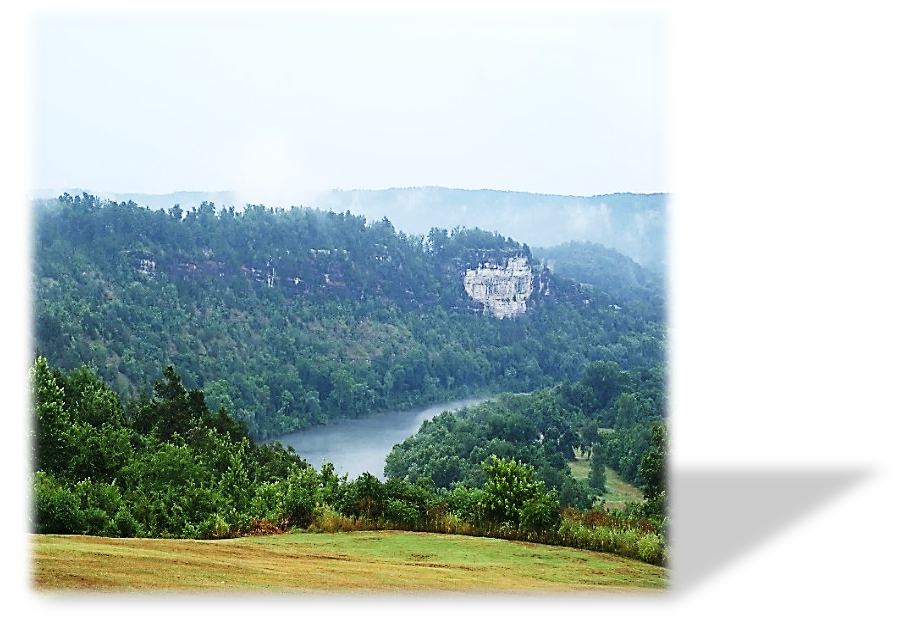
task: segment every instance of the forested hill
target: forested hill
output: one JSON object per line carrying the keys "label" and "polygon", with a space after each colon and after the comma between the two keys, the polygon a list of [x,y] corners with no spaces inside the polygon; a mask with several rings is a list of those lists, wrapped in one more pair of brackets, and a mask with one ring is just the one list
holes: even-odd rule
{"label": "forested hill", "polygon": [[[411,234],[426,236],[432,227],[451,229],[458,226],[498,232],[534,246],[549,247],[576,240],[612,247],[644,267],[663,275],[666,267],[666,210],[669,194],[617,193],[587,197],[490,190],[471,190],[436,187],[419,187],[378,190],[331,190],[314,192],[308,203],[324,210],[363,215],[371,221],[381,221],[385,215],[399,229]],[[180,192],[163,195],[132,193],[94,193],[119,203],[131,201],[156,209],[168,209],[177,204],[185,210],[197,208],[201,202],[212,202],[218,205],[243,205],[244,201],[264,202],[263,198],[240,198],[230,191],[216,192]],[[84,190],[35,190],[35,197],[49,199],[67,192],[73,195],[82,195]]]}
{"label": "forested hill", "polygon": [[449,228],[457,226],[478,227],[487,231],[497,231],[536,246],[553,246],[572,240],[587,241],[612,247],[648,269],[664,274],[666,262],[666,207],[669,195],[662,193],[647,194],[621,193],[584,197],[491,190],[468,190],[437,187],[422,187],[379,190],[337,190],[321,192],[315,199],[316,205],[339,212],[349,211],[380,220],[385,214],[398,226],[411,233],[426,234],[428,225],[423,231],[414,230],[415,224],[420,223]]}
{"label": "forested hill", "polygon": [[589,286],[607,293],[617,302],[618,307],[626,307],[635,315],[657,321],[664,321],[666,281],[664,276],[656,272],[648,271],[628,257],[615,250],[596,243],[571,241],[564,244],[546,248],[533,247],[533,257],[549,267],[557,277],[571,279],[583,286]]}
{"label": "forested hill", "polygon": [[171,364],[187,386],[202,389],[212,410],[222,405],[258,438],[334,419],[484,392],[532,390],[562,380],[575,380],[589,361],[613,361],[625,369],[663,365],[661,291],[630,288],[632,300],[600,284],[590,285],[560,277],[541,264],[526,244],[477,229],[432,229],[424,236],[399,233],[385,217],[369,223],[364,216],[302,208],[279,210],[252,205],[241,211],[204,202],[194,210],[151,210],[130,202],[120,204],[86,195],[34,202],[34,280],[35,350],[64,370],[89,365],[125,399],[141,398]]}

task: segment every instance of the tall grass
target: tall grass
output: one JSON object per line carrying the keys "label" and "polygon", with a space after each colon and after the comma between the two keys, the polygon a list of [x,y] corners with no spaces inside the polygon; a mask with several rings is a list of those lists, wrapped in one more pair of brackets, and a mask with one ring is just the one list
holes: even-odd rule
{"label": "tall grass", "polygon": [[390,529],[496,538],[563,546],[614,554],[665,567],[669,562],[669,549],[663,536],[644,518],[622,518],[596,509],[582,514],[576,510],[564,508],[557,528],[540,533],[522,531],[509,523],[487,526],[469,522],[448,511],[442,505],[428,509],[427,516],[410,523],[346,516],[324,504],[319,509],[306,532],[331,533]]}

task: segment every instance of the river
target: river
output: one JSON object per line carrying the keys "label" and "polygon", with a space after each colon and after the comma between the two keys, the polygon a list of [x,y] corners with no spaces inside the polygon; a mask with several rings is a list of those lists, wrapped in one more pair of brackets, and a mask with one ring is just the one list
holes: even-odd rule
{"label": "river", "polygon": [[444,411],[451,411],[483,402],[487,398],[477,398],[441,403],[422,408],[400,411],[383,412],[362,418],[337,421],[324,425],[319,425],[273,438],[268,441],[277,440],[286,448],[290,445],[303,458],[319,471],[325,461],[331,462],[339,476],[349,475],[349,480],[353,480],[364,472],[368,472],[383,480],[383,471],[386,457],[394,446],[416,433],[425,420],[430,420]]}

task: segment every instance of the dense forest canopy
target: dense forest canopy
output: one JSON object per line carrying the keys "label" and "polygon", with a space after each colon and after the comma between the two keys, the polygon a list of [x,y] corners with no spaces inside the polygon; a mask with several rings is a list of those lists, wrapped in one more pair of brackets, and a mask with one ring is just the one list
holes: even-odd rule
{"label": "dense forest canopy", "polygon": [[[342,526],[460,532],[601,549],[659,564],[667,560],[665,332],[662,278],[611,249],[576,243],[534,252],[526,244],[475,228],[432,229],[424,236],[399,233],[386,217],[370,223],[362,216],[298,207],[286,211],[249,205],[242,211],[205,202],[193,210],[150,210],[130,202],[118,204],[86,195],[36,202],[33,275],[36,355],[31,371],[34,520],[37,532],[132,536],[215,538],[300,528],[339,530]],[[500,394],[476,407],[440,414],[389,453],[383,482],[367,472],[350,481],[328,463],[318,471],[289,449],[259,439],[338,418],[480,393]],[[471,294],[466,277],[486,267],[477,287],[487,293],[504,289],[502,269],[534,282],[519,313],[502,319]],[[616,511],[597,507],[608,467],[642,491],[644,501]],[[571,469],[577,452],[591,456],[591,479],[575,479]]]}
{"label": "dense forest canopy", "polygon": [[[565,263],[567,273],[554,273],[523,243],[475,228],[431,229],[425,237],[397,231],[387,218],[372,222],[359,215],[298,207],[287,210],[248,205],[242,210],[204,202],[193,210],[151,210],[130,202],[117,204],[85,194],[35,202],[33,275],[36,351],[65,371],[87,365],[124,400],[140,401],[151,393],[150,384],[169,366],[204,397],[209,409],[222,408],[256,439],[339,418],[413,406],[480,392],[531,391],[561,381],[575,381],[590,361],[615,361],[623,370],[663,365],[665,333],[661,280],[632,262],[632,279],[613,287]],[[462,278],[465,268],[514,256],[526,257],[544,288],[533,293],[525,315],[512,319],[492,318],[464,292]],[[550,254],[562,268],[562,254]]]}

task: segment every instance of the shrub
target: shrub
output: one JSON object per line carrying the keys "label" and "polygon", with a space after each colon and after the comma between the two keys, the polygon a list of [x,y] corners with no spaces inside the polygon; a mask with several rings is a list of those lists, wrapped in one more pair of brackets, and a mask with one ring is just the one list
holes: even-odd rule
{"label": "shrub", "polygon": [[386,501],[384,484],[380,482],[378,478],[366,471],[354,481],[341,484],[339,488],[339,494],[336,507],[337,511],[353,518],[361,518],[375,520],[382,518],[385,511]]}
{"label": "shrub", "polygon": [[197,537],[200,539],[224,539],[231,536],[230,525],[219,513],[213,513],[197,526]]}
{"label": "shrub", "polygon": [[105,535],[109,526],[112,522],[111,518],[105,510],[97,507],[93,507],[86,510],[82,513],[83,517],[83,522],[85,529],[85,533],[92,535]]}
{"label": "shrub", "polygon": [[544,535],[549,531],[557,527],[560,521],[559,510],[559,503],[550,495],[543,493],[527,501],[520,510],[520,530],[528,534]]}
{"label": "shrub", "polygon": [[565,505],[561,505],[560,510],[560,516],[563,521],[567,520],[570,521],[576,521],[580,520],[582,516],[581,512],[577,509],[570,506]]}
{"label": "shrub", "polygon": [[276,481],[259,484],[256,488],[255,493],[248,506],[249,515],[255,518],[263,519],[273,524],[278,524],[282,522],[281,518],[284,512],[284,501],[287,490],[284,483]]}
{"label": "shrub", "polygon": [[88,510],[98,508],[104,511],[110,517],[115,515],[122,504],[122,494],[117,486],[103,482],[94,482],[88,478],[76,483],[74,487],[74,493],[78,496],[80,508]]}
{"label": "shrub", "polygon": [[289,520],[291,525],[306,528],[311,524],[319,502],[319,478],[314,468],[308,466],[307,468],[299,468],[291,471],[288,480],[288,484],[282,505],[282,511]]}
{"label": "shrub", "polygon": [[114,531],[116,536],[124,538],[129,538],[138,536],[141,532],[140,524],[136,520],[126,506],[121,506],[113,519]]}
{"label": "shrub", "polygon": [[417,529],[421,517],[421,513],[417,508],[398,499],[391,499],[387,501],[385,519],[400,528],[405,529]]}
{"label": "shrub", "polygon": [[78,496],[64,487],[53,477],[40,471],[35,474],[33,480],[34,512],[34,525],[37,533],[68,534],[76,534],[83,533],[84,525]]}

